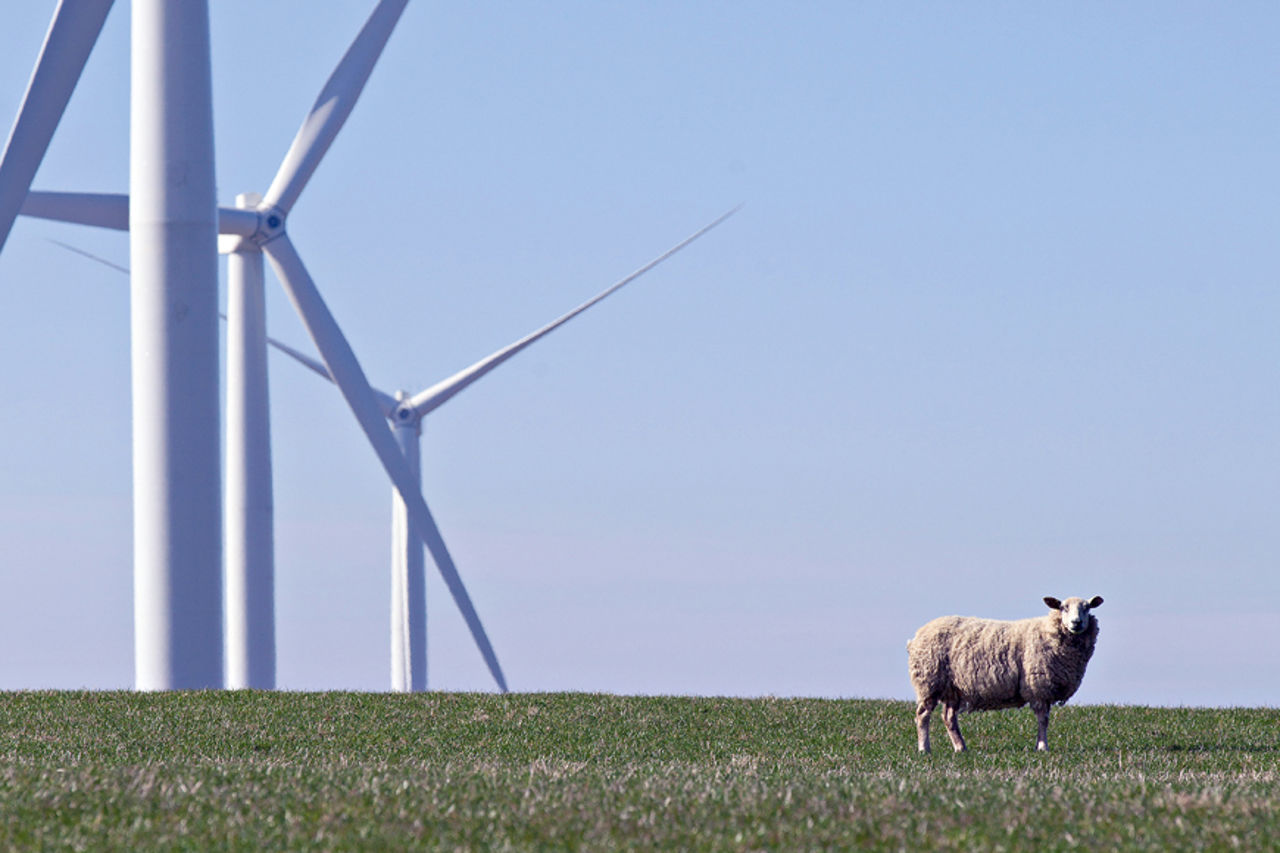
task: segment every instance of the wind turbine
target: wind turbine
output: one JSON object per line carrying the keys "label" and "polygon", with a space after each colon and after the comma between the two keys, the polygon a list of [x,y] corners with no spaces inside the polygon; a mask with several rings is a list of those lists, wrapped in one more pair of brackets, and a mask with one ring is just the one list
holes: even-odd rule
{"label": "wind turbine", "polygon": [[[412,475],[421,483],[420,448],[423,422],[426,416],[507,360],[644,274],[724,221],[739,209],[734,208],[617,282],[567,313],[466,368],[416,394],[400,391],[393,395],[374,389]],[[393,489],[390,640],[391,646],[391,689],[396,692],[423,691],[427,689],[426,591],[423,546],[412,515],[398,491]],[[284,346],[278,346],[283,352],[331,381],[333,377],[325,368],[303,354]],[[438,531],[434,529],[427,533],[436,543],[432,556],[452,560]]]}
{"label": "wind turbine", "polygon": [[[130,231],[133,333],[135,548],[135,672],[139,689],[222,686],[224,676],[222,640],[221,585],[218,405],[216,235],[239,238],[229,250],[266,255],[326,365],[406,507],[500,688],[506,680],[469,596],[446,552],[440,553],[435,523],[353,352],[286,232],[287,216],[350,113],[408,0],[381,0],[312,106],[263,199],[252,207],[218,208],[214,199],[212,118],[207,2],[133,0],[131,195],[29,193],[28,156],[0,161],[8,192],[26,197],[23,214]],[[52,27],[93,33],[79,58],[80,67],[106,15],[90,21],[90,0],[63,0]],[[61,54],[46,43],[33,80],[73,78],[60,86],[69,93],[79,73],[67,71],[75,56]],[[12,134],[24,140],[50,124],[45,107],[27,98]]]}

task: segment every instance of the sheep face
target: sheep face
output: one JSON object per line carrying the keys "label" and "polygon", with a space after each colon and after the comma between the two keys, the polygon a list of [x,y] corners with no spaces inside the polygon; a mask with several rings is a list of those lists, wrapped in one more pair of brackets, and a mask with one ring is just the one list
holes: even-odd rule
{"label": "sheep face", "polygon": [[1089,600],[1073,597],[1061,601],[1052,597],[1045,597],[1044,602],[1052,609],[1058,611],[1063,630],[1071,634],[1082,634],[1089,630],[1092,618],[1090,611],[1103,603],[1103,599],[1099,595]]}

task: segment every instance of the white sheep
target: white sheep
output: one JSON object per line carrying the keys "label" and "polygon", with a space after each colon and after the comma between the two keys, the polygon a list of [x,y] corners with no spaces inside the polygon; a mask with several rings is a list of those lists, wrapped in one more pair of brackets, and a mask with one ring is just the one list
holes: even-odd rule
{"label": "white sheep", "polygon": [[966,749],[958,724],[959,712],[1012,708],[1030,704],[1038,720],[1037,750],[1046,752],[1050,704],[1066,702],[1078,689],[1096,644],[1098,625],[1090,611],[1103,603],[1102,597],[1057,599],[1045,597],[1052,612],[1042,617],[1011,621],[952,616],[938,618],[921,627],[907,644],[909,673],[917,698],[916,720],[919,752],[930,752],[929,730],[931,713],[939,701],[943,704],[945,725],[956,752]]}

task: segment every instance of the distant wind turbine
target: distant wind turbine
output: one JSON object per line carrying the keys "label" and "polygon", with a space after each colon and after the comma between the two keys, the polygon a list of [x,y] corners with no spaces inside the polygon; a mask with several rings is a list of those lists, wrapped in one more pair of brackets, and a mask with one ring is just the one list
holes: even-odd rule
{"label": "distant wind turbine", "polygon": [[[391,689],[397,692],[422,691],[428,688],[425,573],[422,542],[426,540],[435,560],[452,559],[437,529],[420,531],[399,492],[393,490],[391,593]],[[417,394],[376,392],[383,405],[382,413],[390,423],[396,440],[413,476],[421,483],[420,448],[423,421],[425,417],[504,362],[650,270],[724,221],[739,209],[734,208],[627,276],[559,318]],[[312,360],[296,352],[284,349],[292,357],[333,381],[333,377]]]}

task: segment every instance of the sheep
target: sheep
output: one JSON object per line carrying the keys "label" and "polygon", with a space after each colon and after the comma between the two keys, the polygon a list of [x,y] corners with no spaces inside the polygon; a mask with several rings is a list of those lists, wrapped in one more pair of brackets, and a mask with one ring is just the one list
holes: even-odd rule
{"label": "sheep", "polygon": [[940,700],[943,705],[945,726],[956,752],[967,749],[958,724],[959,712],[1014,708],[1029,704],[1038,721],[1037,751],[1046,751],[1050,704],[1064,703],[1078,690],[1096,643],[1098,624],[1091,611],[1104,602],[1097,596],[1089,600],[1074,597],[1061,601],[1050,596],[1043,599],[1052,612],[1042,617],[1011,621],[954,616],[941,617],[922,626],[907,644],[909,673],[918,701],[915,713],[920,753],[930,752],[929,730],[931,713]]}

